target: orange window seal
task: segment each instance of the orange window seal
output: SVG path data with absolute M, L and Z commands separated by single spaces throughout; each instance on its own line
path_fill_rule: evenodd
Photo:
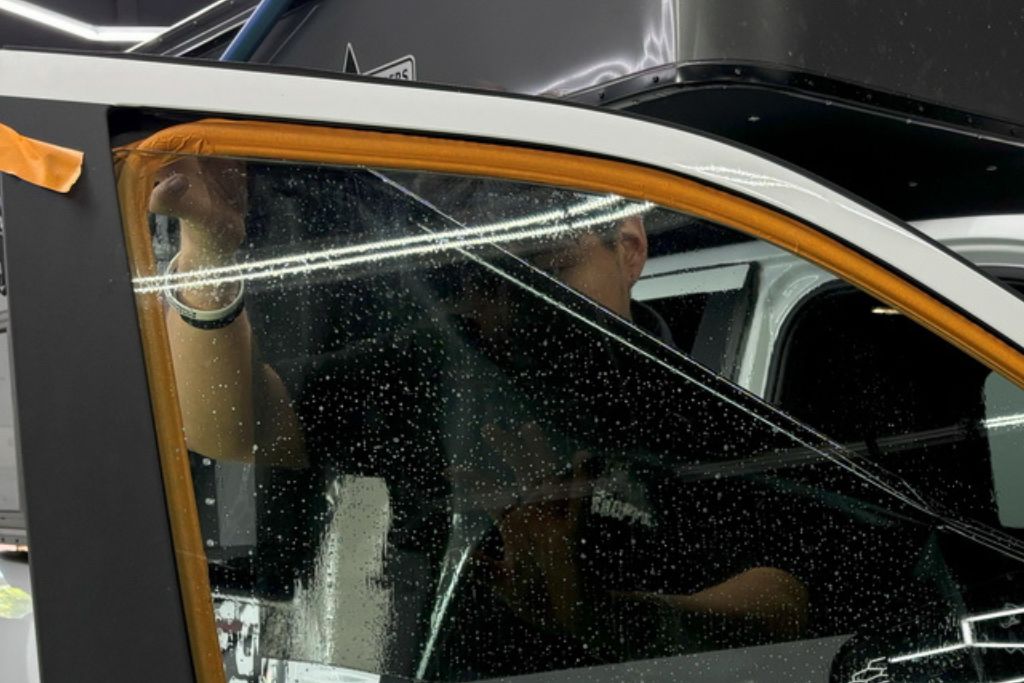
M 646 201 L 713 221 L 766 241 L 817 264 L 899 310 L 1024 388 L 1024 355 L 986 329 L 865 256 L 801 222 L 750 201 L 673 174 L 628 163 L 545 150 L 410 135 L 270 122 L 207 120 L 168 128 L 132 145 L 118 148 L 119 156 L 119 188 L 135 276 L 156 275 L 146 219 L 148 197 L 158 170 L 179 155 L 240 157 L 486 176 L 605 193 Z M 217 676 L 223 679 L 209 601 L 209 587 L 172 372 L 169 347 L 161 318 L 162 308 L 155 293 L 138 297 L 165 477 L 196 666 L 217 659 Z
M 0 124 L 0 172 L 11 174 L 25 181 L 57 192 L 66 193 L 71 189 L 81 174 L 84 156 L 82 152 L 66 148 L 24 136 L 7 126 Z

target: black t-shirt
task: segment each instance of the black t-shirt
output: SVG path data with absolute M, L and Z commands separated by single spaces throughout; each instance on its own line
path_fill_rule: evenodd
M 421 644 L 427 638 L 446 553 L 450 553 L 453 515 L 475 516 L 477 531 L 467 537 L 480 553 L 501 556 L 500 535 L 486 528 L 489 518 L 453 484 L 452 471 L 477 473 L 508 492 L 519 484 L 504 459 L 480 435 L 485 424 L 512 432 L 529 421 L 537 424 L 567 472 L 576 453 L 587 452 L 585 474 L 589 489 L 579 522 L 576 559 L 585 598 L 595 609 L 589 631 L 571 636 L 518 619 L 496 596 L 487 594 L 486 580 L 468 570 L 462 587 L 475 595 L 456 600 L 448 613 L 472 639 L 450 636 L 440 646 L 450 675 L 521 673 L 523 648 L 540 653 L 534 665 L 540 669 L 637 656 L 713 647 L 719 635 L 693 635 L 684 620 L 653 607 L 646 616 L 631 602 L 608 597 L 631 592 L 687 594 L 712 586 L 753 567 L 772 564 L 756 524 L 760 493 L 712 477 L 679 479 L 678 469 L 701 458 L 689 437 L 695 427 L 680 419 L 676 398 L 659 387 L 649 369 L 611 341 L 580 327 L 525 326 L 514 336 L 488 337 L 475 322 L 453 315 L 387 338 L 372 338 L 281 371 L 291 381 L 311 466 L 305 473 L 282 472 L 270 498 L 287 507 L 265 510 L 295 531 L 284 538 L 292 552 L 279 548 L 281 534 L 264 544 L 267 570 L 283 583 L 310 574 L 319 544 L 318 521 L 326 518 L 322 493 L 327 482 L 344 473 L 384 478 L 388 486 L 392 515 L 385 554 L 396 595 L 396 621 Z M 407 662 L 394 665 L 397 673 L 410 669 Z M 422 567 L 432 567 L 432 576 L 422 576 Z

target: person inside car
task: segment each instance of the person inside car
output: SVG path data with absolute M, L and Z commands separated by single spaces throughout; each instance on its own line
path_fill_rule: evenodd
M 406 361 L 403 371 L 382 369 L 375 353 L 353 348 L 323 361 L 297 386 L 286 386 L 278 370 L 256 360 L 256 338 L 235 281 L 169 291 L 167 322 L 188 448 L 207 457 L 264 463 L 282 468 L 324 468 L 323 460 L 343 460 L 343 471 L 385 477 L 392 492 L 395 544 L 421 551 L 440 563 L 453 492 L 462 499 L 463 512 L 476 511 L 491 529 L 475 534 L 471 575 L 490 590 L 484 599 L 468 599 L 462 610 L 482 617 L 507 611 L 528 631 L 518 642 L 533 642 L 549 661 L 606 661 L 623 656 L 614 643 L 635 621 L 618 619 L 614 636 L 601 620 L 610 613 L 649 612 L 657 614 L 655 628 L 674 638 L 707 617 L 725 631 L 750 630 L 752 641 L 797 637 L 807 620 L 808 590 L 794 574 L 734 548 L 724 548 L 713 561 L 672 560 L 692 575 L 654 587 L 611 575 L 636 562 L 624 549 L 640 548 L 654 556 L 675 544 L 664 541 L 678 527 L 699 535 L 701 500 L 666 515 L 650 473 L 636 470 L 628 453 L 602 447 L 575 426 L 589 398 L 608 397 L 593 413 L 631 410 L 616 393 L 618 358 L 593 344 L 578 352 L 569 377 L 552 379 L 548 386 L 561 387 L 573 408 L 553 417 L 533 408 L 546 397 L 532 394 L 536 382 L 520 381 L 554 366 L 521 362 L 526 350 L 544 359 L 541 319 L 513 286 L 478 275 L 460 282 L 456 321 L 447 331 L 414 332 L 392 345 Z M 202 271 L 230 264 L 246 233 L 247 186 L 244 165 L 231 161 L 186 159 L 176 163 L 153 190 L 149 210 L 179 219 L 182 243 L 172 266 L 178 272 Z M 634 216 L 554 242 L 527 255 L 529 262 L 613 313 L 665 340 L 657 315 L 630 298 L 647 258 L 647 237 L 642 218 Z M 588 370 L 612 379 L 598 389 L 578 384 Z M 626 420 L 613 438 L 624 452 L 634 447 Z M 420 436 L 426 423 L 439 435 L 433 444 Z M 445 347 L 444 365 L 427 347 Z M 476 398 L 463 398 L 472 384 L 480 387 Z M 416 436 L 407 437 L 410 418 L 416 423 Z M 424 409 L 421 396 L 432 396 L 432 407 Z M 680 622 L 678 628 L 664 629 L 665 620 Z M 423 470 L 411 477 L 410 462 Z M 439 449 L 459 455 L 438 458 Z

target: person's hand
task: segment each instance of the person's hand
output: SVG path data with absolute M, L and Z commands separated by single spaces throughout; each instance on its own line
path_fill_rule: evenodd
M 501 557 L 487 559 L 497 593 L 521 618 L 549 628 L 555 626 L 570 632 L 576 631 L 579 624 L 581 594 L 578 561 L 579 523 L 582 506 L 590 492 L 581 468 L 589 455 L 583 451 L 577 452 L 570 463 L 561 460 L 536 422 L 528 422 L 517 431 L 507 431 L 490 424 L 481 431 L 485 440 L 499 457 L 513 470 L 515 482 L 511 504 L 500 510 L 491 509 L 502 544 Z
M 173 163 L 163 170 L 150 196 L 149 208 L 151 212 L 179 218 L 181 228 L 181 244 L 175 268 L 180 273 L 219 267 L 230 263 L 245 234 L 245 215 L 247 200 L 247 188 L 244 163 L 235 160 L 197 157 L 187 157 Z M 238 284 L 224 283 L 216 287 L 186 288 L 178 292 L 179 299 L 190 305 L 208 309 L 218 308 L 232 301 L 238 293 Z
M 247 188 L 244 163 L 235 160 L 197 157 L 186 157 L 166 167 L 158 177 L 158 182 L 150 196 L 149 208 L 151 212 L 176 217 L 181 221 L 182 239 L 181 270 L 221 265 L 228 262 L 244 238 L 245 230 L 244 222 L 247 199 Z

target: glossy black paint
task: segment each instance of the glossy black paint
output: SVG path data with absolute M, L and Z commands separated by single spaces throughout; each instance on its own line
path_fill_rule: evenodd
M 584 105 L 615 107 L 708 132 L 775 156 L 848 190 L 903 220 L 1022 212 L 1024 199 L 1018 189 L 1024 180 L 1024 97 L 1016 76 L 1024 14 L 1004 4 L 898 1 L 879 4 L 857 0 L 825 6 L 805 0 L 764 0 L 743 4 L 688 0 L 635 3 L 611 0 L 585 4 L 563 3 L 556 8 L 528 3 L 502 9 L 500 23 L 475 3 L 450 0 L 442 4 L 414 9 L 392 2 L 300 2 L 272 31 L 251 61 L 261 64 L 342 72 L 346 45 L 352 43 L 364 70 L 404 54 L 414 54 L 421 81 L 529 93 L 550 91 Z M 217 58 L 230 36 L 223 28 L 252 9 L 255 0 L 231 0 L 139 49 L 139 53 Z
M 618 108 L 704 131 L 775 156 L 816 175 L 905 220 L 1024 212 L 1024 195 L 1018 190 L 1024 182 L 1024 142 L 1018 138 L 1022 128 L 1009 123 L 836 82 L 803 74 L 798 85 L 782 84 L 769 73 L 760 79 L 758 69 L 736 64 L 692 72 L 683 67 L 678 84 L 650 85 L 645 93 L 619 94 Z

